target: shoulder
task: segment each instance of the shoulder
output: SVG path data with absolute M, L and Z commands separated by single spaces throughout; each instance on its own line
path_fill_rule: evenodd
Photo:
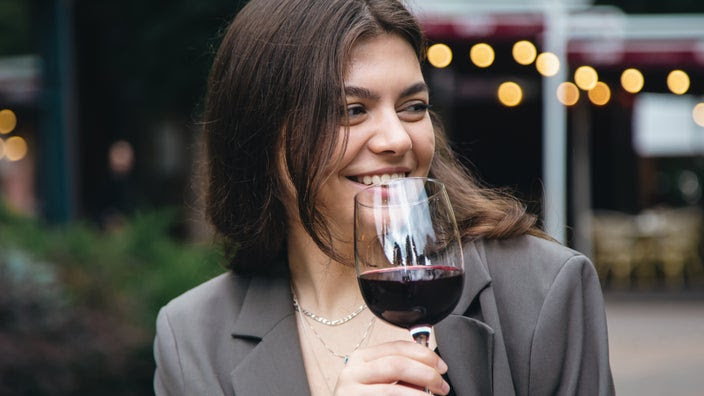
M 487 307 L 499 315 L 493 326 L 499 330 L 505 345 L 515 384 L 520 393 L 535 394 L 609 394 L 608 348 L 603 301 L 599 281 L 591 261 L 583 254 L 555 242 L 531 236 L 522 236 L 514 239 L 478 241 L 477 248 L 491 276 L 490 293 L 496 305 Z M 567 372 L 565 367 L 582 368 L 591 373 Z M 605 390 L 591 389 L 602 386 Z M 581 351 L 591 351 L 585 355 Z
M 485 240 L 481 241 L 479 248 L 484 257 L 495 287 L 501 287 L 508 282 L 514 288 L 516 283 L 528 287 L 532 286 L 547 291 L 560 272 L 566 269 L 570 271 L 575 267 L 585 267 L 590 270 L 592 266 L 588 258 L 580 253 L 556 242 L 528 235 L 504 240 Z
M 227 378 L 227 372 L 231 369 L 229 363 L 232 352 L 230 343 L 232 326 L 239 312 L 250 281 L 229 272 L 211 279 L 173 299 L 160 310 L 156 324 L 156 335 L 154 343 L 154 352 L 157 365 L 154 380 L 156 394 L 216 394 L 215 389 L 223 378 Z
M 157 319 L 157 331 L 168 327 L 177 339 L 187 339 L 194 340 L 214 336 L 213 332 L 230 330 L 239 312 L 248 284 L 249 280 L 227 272 L 209 280 L 185 292 L 172 300 L 162 308 Z
M 185 292 L 179 296 L 171 300 L 164 308 L 171 317 L 198 315 L 205 315 L 211 313 L 219 307 L 237 310 L 243 297 L 249 282 L 249 278 L 241 277 L 230 272 L 226 272 L 199 285 Z
M 529 342 L 533 328 L 537 325 L 540 316 L 545 314 L 546 301 L 554 300 L 559 305 L 554 307 L 550 303 L 551 310 L 569 311 L 571 298 L 564 298 L 566 293 L 583 293 L 582 285 L 586 283 L 598 289 L 598 278 L 593 266 L 587 257 L 576 251 L 555 242 L 527 235 L 505 240 L 486 240 L 479 243 L 478 249 L 483 258 L 491 277 L 491 288 L 504 331 L 516 339 L 522 338 L 519 334 L 528 337 L 520 342 Z

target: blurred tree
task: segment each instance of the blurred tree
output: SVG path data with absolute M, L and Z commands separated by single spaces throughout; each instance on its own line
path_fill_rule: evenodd
M 2 0 L 0 3 L 0 56 L 19 55 L 32 53 L 36 51 L 36 44 L 32 35 L 31 20 L 31 13 L 32 15 L 31 2 L 24 0 Z
M 127 0 L 119 2 L 108 0 L 76 0 L 74 6 L 80 127 L 81 189 L 82 214 L 99 220 L 113 206 L 126 209 L 167 204 L 183 205 L 193 153 L 178 151 L 177 161 L 186 166 L 175 175 L 160 174 L 156 153 L 161 143 L 157 135 L 164 125 L 176 125 L 175 137 L 179 151 L 193 145 L 195 126 L 210 64 L 222 30 L 244 2 L 236 0 L 213 0 L 196 2 L 185 0 L 166 2 Z M 135 147 L 135 171 L 117 184 L 106 165 L 109 146 L 118 140 L 126 140 Z M 116 193 L 115 186 L 122 190 Z

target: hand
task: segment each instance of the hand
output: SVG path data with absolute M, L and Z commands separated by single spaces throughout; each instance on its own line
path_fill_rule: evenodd
M 338 379 L 334 395 L 389 395 L 428 396 L 422 389 L 427 388 L 434 394 L 445 395 L 450 391 L 449 384 L 443 380 L 442 376 L 447 370 L 447 365 L 436 353 L 425 347 L 410 341 L 394 341 L 359 350 L 350 355 L 347 363 L 341 372 Z

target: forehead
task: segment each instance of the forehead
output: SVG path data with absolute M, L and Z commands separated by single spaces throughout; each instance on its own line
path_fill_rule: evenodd
M 386 33 L 363 39 L 355 43 L 351 49 L 345 71 L 345 79 L 348 79 L 357 69 L 397 64 L 415 68 L 420 72 L 420 63 L 414 47 L 404 38 L 401 35 L 393 33 Z

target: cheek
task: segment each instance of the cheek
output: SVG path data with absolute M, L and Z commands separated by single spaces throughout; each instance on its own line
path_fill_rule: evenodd
M 413 142 L 414 151 L 419 161 L 423 162 L 422 166 L 429 166 L 429 164 L 432 160 L 435 149 L 435 135 L 431 124 L 428 120 L 428 124 L 418 129 L 414 135 Z

